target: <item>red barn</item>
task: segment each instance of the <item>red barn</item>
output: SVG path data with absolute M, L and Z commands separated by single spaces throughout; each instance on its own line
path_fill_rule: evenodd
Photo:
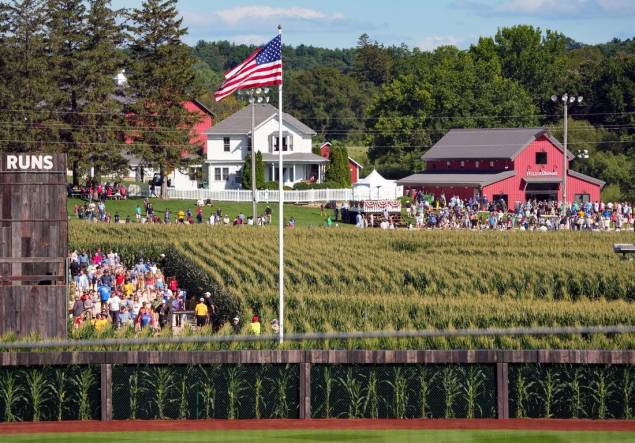
M 357 182 L 360 176 L 360 170 L 363 169 L 363 166 L 350 157 L 348 157 L 348 163 L 349 169 L 351 173 L 351 185 Z M 325 158 L 330 159 L 330 154 L 331 142 L 326 142 L 321 145 L 320 150 L 320 155 Z
M 189 112 L 197 112 L 200 117 L 199 122 L 195 125 L 194 129 L 197 135 L 190 141 L 194 144 L 202 144 L 203 148 L 203 154 L 207 154 L 207 140 L 208 138 L 205 131 L 213 126 L 214 120 L 214 113 L 198 100 L 194 98 L 194 100 L 184 102 L 183 105 Z
M 426 163 L 425 171 L 398 180 L 398 185 L 403 185 L 405 190 L 418 190 L 438 196 L 443 192 L 448 199 L 456 195 L 463 199 L 486 196 L 490 200 L 503 198 L 511 208 L 517 202 L 524 202 L 530 199 L 563 201 L 564 147 L 544 128 L 505 128 L 501 129 L 452 129 L 421 157 Z M 603 181 L 568 169 L 567 180 L 567 201 L 599 201 Z M 567 162 L 575 157 L 569 152 Z

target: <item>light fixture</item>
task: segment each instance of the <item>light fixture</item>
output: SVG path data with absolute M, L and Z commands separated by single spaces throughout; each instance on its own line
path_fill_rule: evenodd
M 574 103 L 576 100 L 576 98 L 572 96 L 572 97 L 569 98 L 569 102 L 572 103 Z
M 267 94 L 269 93 L 269 88 L 264 88 L 264 93 Z
M 261 94 L 262 90 L 261 88 L 256 88 L 255 92 L 257 93 L 255 94 Z
M 577 99 L 578 103 L 581 103 L 583 101 L 583 97 L 582 96 L 578 96 Z
M 263 99 L 263 97 L 258 97 L 258 103 L 262 103 Z
M 557 102 L 558 98 L 556 95 L 553 95 L 552 94 L 551 99 L 553 102 Z
M 568 100 L 568 94 L 564 94 L 562 97 L 562 101 L 566 103 Z

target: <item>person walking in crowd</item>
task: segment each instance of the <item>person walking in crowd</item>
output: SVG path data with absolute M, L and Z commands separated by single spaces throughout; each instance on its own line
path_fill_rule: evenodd
M 207 323 L 209 313 L 208 308 L 203 297 L 201 297 L 195 307 L 195 311 L 196 323 L 198 327 L 204 327 Z

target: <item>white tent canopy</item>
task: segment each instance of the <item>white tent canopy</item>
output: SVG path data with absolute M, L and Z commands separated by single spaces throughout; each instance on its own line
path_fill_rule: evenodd
M 394 181 L 385 179 L 384 177 L 375 170 L 373 170 L 367 177 L 360 179 L 354 184 L 352 186 L 354 200 L 366 200 L 371 199 L 376 200 L 391 199 L 395 199 L 403 195 L 403 186 L 397 186 Z

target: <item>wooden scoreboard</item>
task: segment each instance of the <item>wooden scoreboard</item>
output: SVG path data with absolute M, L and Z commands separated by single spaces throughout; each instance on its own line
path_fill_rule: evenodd
M 68 229 L 66 178 L 66 154 L 1 153 L 0 158 L 0 334 L 11 332 L 21 335 L 37 332 L 44 337 L 64 337 L 66 333 L 66 320 L 68 291 L 67 280 Z

